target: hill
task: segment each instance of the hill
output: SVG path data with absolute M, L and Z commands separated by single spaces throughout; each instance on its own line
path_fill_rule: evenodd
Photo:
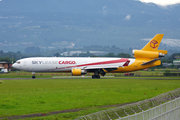
M 93 45 L 111 46 L 115 45 L 121 48 L 142 48 L 147 42 L 141 39 L 151 38 L 158 33 L 165 33 L 165 38 L 174 39 L 178 39 L 178 42 L 180 37 L 179 21 L 180 15 L 176 13 L 180 10 L 180 5 L 175 5 L 164 8 L 158 6 L 154 4 L 145 4 L 139 1 L 131 0 L 80 0 L 76 1 L 68 0 L 32 0 L 28 1 L 22 0 L 2 0 L 0 3 L 0 46 L 3 51 L 23 51 L 26 47 L 31 46 L 36 46 L 40 47 L 42 51 L 54 49 L 67 48 L 74 48 Z M 180 45 L 179 43 L 174 46 L 168 46 L 171 47 L 178 49 Z M 169 44 L 169 42 L 163 44 L 165 49 Z

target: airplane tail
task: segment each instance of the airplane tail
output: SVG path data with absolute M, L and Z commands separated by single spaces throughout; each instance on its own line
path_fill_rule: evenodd
M 157 34 L 152 40 L 151 38 L 151 42 L 150 40 L 141 50 L 133 50 L 133 54 L 135 58 L 148 58 L 152 59 L 150 58 L 154 58 L 165 57 L 163 56 L 168 53 L 167 52 L 166 50 L 158 50 L 159 47 L 162 39 L 164 35 L 165 34 Z
M 159 52 L 163 54 L 167 54 L 167 51 L 165 50 L 158 50 L 159 47 L 162 39 L 164 35 L 165 34 L 156 34 L 156 36 L 154 36 L 154 38 L 145 45 L 144 48 L 143 48 L 140 50 L 146 51 L 150 51 Z

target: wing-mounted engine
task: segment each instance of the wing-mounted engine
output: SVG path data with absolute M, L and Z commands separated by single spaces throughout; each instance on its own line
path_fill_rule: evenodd
M 87 74 L 87 71 L 83 69 L 72 69 L 71 72 L 72 76 L 79 76 Z

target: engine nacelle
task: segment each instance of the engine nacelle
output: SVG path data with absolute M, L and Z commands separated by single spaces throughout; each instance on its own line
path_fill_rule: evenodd
M 82 69 L 72 69 L 71 72 L 72 76 L 79 76 L 87 74 L 87 71 Z
M 136 58 L 155 58 L 164 57 L 164 54 L 163 54 L 159 52 L 153 51 L 149 51 L 137 50 L 133 50 L 133 56 Z

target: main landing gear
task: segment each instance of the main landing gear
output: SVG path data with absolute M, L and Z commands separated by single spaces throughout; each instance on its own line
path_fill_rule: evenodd
M 92 78 L 95 79 L 100 79 L 100 75 L 92 75 Z
M 103 77 L 106 73 L 103 69 L 98 69 L 94 71 L 94 75 L 92 75 L 92 78 L 95 79 L 100 79 L 100 75 L 99 75 L 100 73 Z

